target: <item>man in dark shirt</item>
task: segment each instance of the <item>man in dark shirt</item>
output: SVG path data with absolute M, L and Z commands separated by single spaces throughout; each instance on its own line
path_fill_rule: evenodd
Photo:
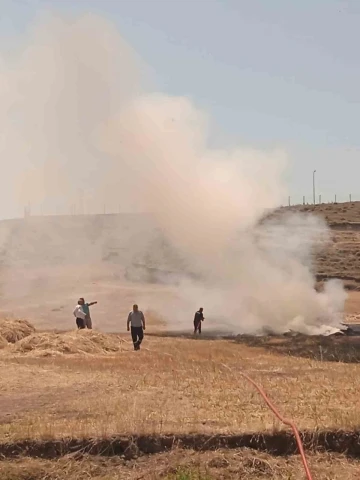
M 195 313 L 194 320 L 194 334 L 196 334 L 197 330 L 201 335 L 201 323 L 204 321 L 203 308 L 201 308 Z

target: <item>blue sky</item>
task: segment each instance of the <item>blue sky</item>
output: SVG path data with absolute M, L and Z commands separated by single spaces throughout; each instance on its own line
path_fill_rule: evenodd
M 72 13 L 93 12 L 101 14 L 115 23 L 121 33 L 151 68 L 153 82 L 156 89 L 178 95 L 189 95 L 197 105 L 209 112 L 217 127 L 213 142 L 231 144 L 240 143 L 258 147 L 281 146 L 289 151 L 290 162 L 287 178 L 290 193 L 295 202 L 306 195 L 310 201 L 312 193 L 312 171 L 317 169 L 317 190 L 325 200 L 332 199 L 336 192 L 339 200 L 345 200 L 351 192 L 354 198 L 360 200 L 360 141 L 358 133 L 360 122 L 360 65 L 358 61 L 358 46 L 360 42 L 360 2 L 356 0 L 250 0 L 1 0 L 0 43 L 13 44 L 42 9 L 51 8 Z

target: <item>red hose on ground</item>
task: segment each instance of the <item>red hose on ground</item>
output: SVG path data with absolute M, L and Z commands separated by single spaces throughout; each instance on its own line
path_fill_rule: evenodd
M 307 478 L 307 480 L 314 480 L 309 469 L 307 461 L 304 450 L 303 444 L 298 430 L 294 422 L 283 417 L 267 396 L 266 392 L 253 380 L 246 374 L 240 371 L 240 375 L 244 377 L 248 382 L 252 384 L 262 397 L 267 405 L 279 420 L 284 424 L 291 427 L 293 431 L 299 451 Z M 226 368 L 231 371 L 233 370 L 223 363 L 222 365 Z

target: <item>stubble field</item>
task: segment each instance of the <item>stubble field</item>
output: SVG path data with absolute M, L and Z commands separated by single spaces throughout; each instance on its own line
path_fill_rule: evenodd
M 35 332 L 29 331 L 14 343 L 2 342 L 0 350 L 0 478 L 5 480 L 56 479 L 152 479 L 178 480 L 251 479 L 304 479 L 304 473 L 292 434 L 272 414 L 254 388 L 240 374 L 243 370 L 265 389 L 271 399 L 284 415 L 294 420 L 301 432 L 314 479 L 356 479 L 360 473 L 360 416 L 358 407 L 360 395 L 360 344 L 357 337 L 331 338 L 308 337 L 214 338 L 205 325 L 202 339 L 191 337 L 191 318 L 188 333 L 176 334 L 167 331 L 165 322 L 150 313 L 144 342 L 140 352 L 134 352 L 127 333 L 105 334 L 94 331 L 44 332 L 46 315 Z M 334 206 L 326 212 L 329 224 L 342 223 L 343 227 L 334 226 L 335 240 L 324 257 L 317 259 L 319 280 L 341 275 L 350 288 L 347 308 L 349 319 L 356 323 L 360 311 L 360 294 L 357 290 L 360 268 L 350 255 L 357 258 L 358 232 L 354 225 L 360 216 L 356 206 Z M 63 314 L 61 310 L 54 312 L 58 328 Z M 109 286 L 103 286 L 104 296 L 109 294 Z M 154 289 L 159 294 L 155 287 L 148 286 L 147 296 Z M 49 311 L 57 307 L 49 303 Z

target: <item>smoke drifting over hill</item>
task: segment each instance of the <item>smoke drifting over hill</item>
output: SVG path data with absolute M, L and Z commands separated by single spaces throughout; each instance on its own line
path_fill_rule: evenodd
M 154 225 L 176 253 L 178 265 L 166 265 L 166 258 L 160 267 L 173 269 L 173 277 L 162 277 L 163 281 L 173 284 L 176 276 L 176 302 L 147 301 L 171 323 L 179 324 L 201 304 L 206 308 L 210 323 L 212 318 L 231 331 L 253 332 L 266 325 L 279 332 L 292 327 L 307 333 L 315 332 L 324 323 L 338 323 L 345 299 L 341 285 L 330 282 L 323 293 L 315 292 L 311 258 L 314 248 L 320 248 L 328 238 L 326 226 L 311 216 L 289 216 L 277 221 L 258 223 L 265 211 L 278 205 L 285 192 L 282 177 L 287 158 L 282 151 L 262 151 L 255 148 L 209 149 L 209 119 L 187 97 L 175 97 L 152 91 L 146 84 L 146 69 L 135 53 L 113 26 L 97 16 L 87 16 L 69 20 L 52 15 L 38 23 L 26 39 L 26 47 L 16 58 L 3 58 L 0 79 L 0 125 L 3 133 L 0 143 L 2 158 L 12 159 L 12 185 L 19 208 L 29 201 L 34 211 L 68 213 L 72 207 L 79 213 L 99 211 L 104 203 L 124 212 L 149 212 Z M 154 241 L 154 229 L 141 231 L 141 247 L 149 258 L 158 258 L 163 245 Z M 91 234 L 78 228 L 76 233 L 84 246 L 83 264 L 94 260 L 91 254 Z M 139 255 L 139 246 L 129 242 L 126 254 L 129 259 Z M 99 229 L 96 245 L 100 245 L 104 231 Z M 70 241 L 67 245 L 70 263 L 72 248 Z M 36 248 L 41 249 L 40 237 Z

